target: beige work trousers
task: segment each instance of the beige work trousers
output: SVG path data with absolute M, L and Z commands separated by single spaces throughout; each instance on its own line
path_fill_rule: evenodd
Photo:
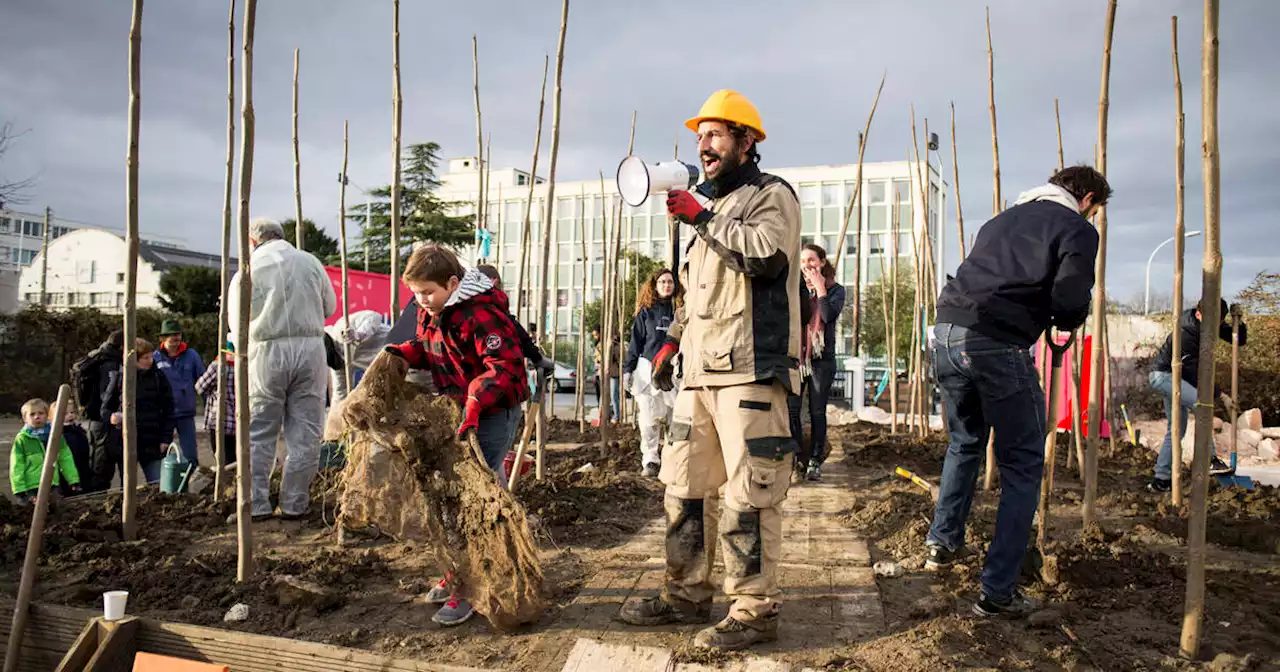
M 715 590 L 710 581 L 717 536 L 725 563 L 725 594 L 733 600 L 729 615 L 747 624 L 777 613 L 780 604 L 776 570 L 781 555 L 782 523 L 778 508 L 787 495 L 794 444 L 789 428 L 786 391 L 779 381 L 716 388 L 682 389 L 676 399 L 668 444 L 664 447 L 660 478 L 666 486 L 665 505 L 667 519 L 665 599 L 693 603 L 709 603 Z M 724 511 L 721 521 L 720 504 L 722 486 Z

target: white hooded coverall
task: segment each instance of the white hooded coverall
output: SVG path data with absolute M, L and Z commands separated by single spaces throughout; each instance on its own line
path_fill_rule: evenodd
M 677 390 L 663 391 L 652 383 L 652 363 L 644 357 L 640 357 L 630 381 L 630 391 L 637 404 L 638 416 L 637 421 L 641 436 L 642 464 L 660 465 L 662 450 L 660 435 L 663 427 L 670 428 Z
M 264 242 L 252 252 L 250 263 L 252 286 L 248 355 L 252 488 L 252 515 L 268 515 L 272 512 L 269 489 L 270 476 L 274 468 L 279 434 L 283 425 L 286 448 L 279 503 L 282 514 L 299 516 L 309 509 L 309 488 L 318 468 L 319 449 L 325 415 L 325 396 L 328 384 L 323 332 L 325 320 L 337 310 L 337 298 L 324 267 L 314 255 L 299 251 L 286 241 L 277 239 Z M 240 308 L 237 287 L 239 272 L 232 278 L 228 307 L 233 338 Z

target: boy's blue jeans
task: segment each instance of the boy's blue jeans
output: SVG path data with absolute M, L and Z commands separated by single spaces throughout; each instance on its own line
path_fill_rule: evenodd
M 1172 409 L 1173 377 L 1171 372 L 1153 371 L 1149 373 L 1149 386 L 1162 394 L 1164 409 L 1167 420 L 1167 430 L 1159 452 L 1154 471 L 1154 478 L 1164 480 L 1171 480 L 1172 468 L 1172 443 L 1174 435 L 1174 429 L 1172 425 Z M 1181 405 L 1183 410 L 1177 432 L 1177 440 L 1181 441 L 1186 432 L 1189 416 L 1193 413 L 1198 393 L 1197 389 L 1184 380 L 1181 383 Z
M 518 405 L 513 408 L 496 411 L 481 417 L 477 430 L 477 439 L 488 467 L 498 475 L 504 488 L 507 480 L 503 462 L 514 441 L 517 429 L 523 416 L 523 409 Z
M 1013 596 L 1037 507 L 1044 461 L 1043 449 L 1046 427 L 1046 401 L 1028 350 L 946 322 L 935 326 L 937 338 L 932 350 L 935 378 L 940 386 L 951 442 L 945 458 L 939 496 L 927 543 L 955 550 L 963 545 L 967 520 L 989 432 L 995 430 L 994 449 L 1000 476 L 1000 497 L 996 524 L 981 578 L 983 593 L 991 599 L 1004 600 Z

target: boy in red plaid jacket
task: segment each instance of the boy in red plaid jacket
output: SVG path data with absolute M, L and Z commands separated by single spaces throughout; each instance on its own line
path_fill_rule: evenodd
M 405 368 L 429 369 L 439 391 L 462 405 L 464 418 L 458 429 L 459 437 L 474 429 L 487 464 L 505 485 L 503 459 L 513 443 L 523 412 L 521 404 L 531 396 L 519 336 L 509 314 L 507 295 L 494 287 L 491 280 L 477 269 L 465 269 L 450 250 L 430 243 L 414 250 L 401 277 L 421 307 L 416 340 L 386 347 L 387 352 L 405 362 Z M 444 580 L 427 595 L 430 600 L 446 603 L 432 619 L 444 625 L 458 625 L 472 616 L 472 608 L 464 601 L 450 595 Z

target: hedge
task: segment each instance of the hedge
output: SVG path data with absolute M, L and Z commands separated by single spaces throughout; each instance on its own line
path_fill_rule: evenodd
M 35 396 L 51 401 L 56 398 L 58 385 L 70 382 L 69 369 L 73 363 L 106 340 L 111 331 L 122 328 L 122 316 L 104 313 L 92 308 L 75 308 L 64 311 L 51 311 L 36 305 L 13 315 L 0 315 L 0 415 L 17 414 L 23 402 Z M 176 318 L 181 321 L 187 341 L 207 362 L 214 357 L 218 316 L 214 314 L 185 318 L 154 309 L 140 309 L 137 313 L 137 332 L 139 336 L 156 343 L 163 319 Z

